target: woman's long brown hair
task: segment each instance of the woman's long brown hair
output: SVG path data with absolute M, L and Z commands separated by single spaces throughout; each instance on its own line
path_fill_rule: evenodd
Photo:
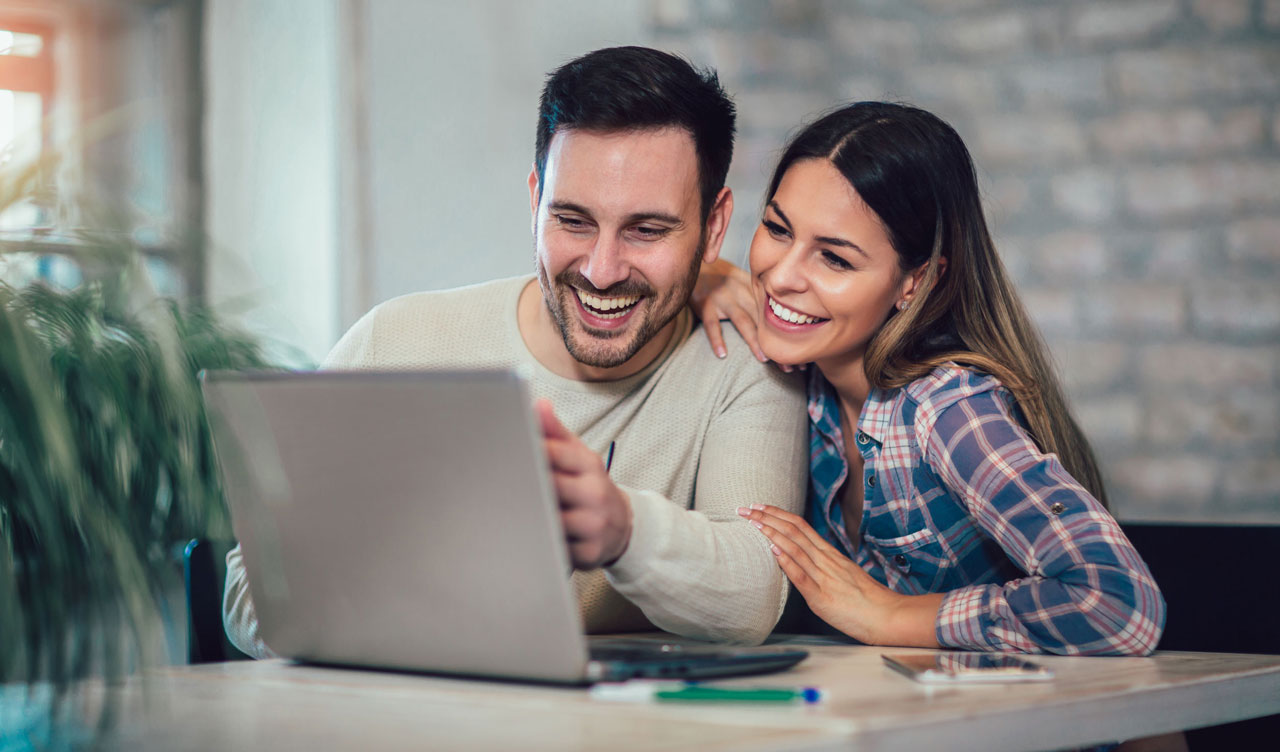
M 767 196 L 771 200 L 787 169 L 798 160 L 821 159 L 833 163 L 881 221 L 899 257 L 899 267 L 905 272 L 928 265 L 910 307 L 892 314 L 869 344 L 863 363 L 870 384 L 883 388 L 899 388 L 949 362 L 993 375 L 1012 393 L 1031 437 L 1042 452 L 1056 454 L 1067 471 L 1105 506 L 1107 498 L 1098 464 L 1089 443 L 1070 412 L 1044 343 L 1030 320 L 998 256 L 986 224 L 972 160 L 959 135 L 941 119 L 916 107 L 884 102 L 858 102 L 830 113 L 807 127 L 791 141 L 775 169 Z

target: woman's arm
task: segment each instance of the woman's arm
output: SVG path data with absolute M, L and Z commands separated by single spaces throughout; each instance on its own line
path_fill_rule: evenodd
M 932 648 L 940 647 L 935 632 L 939 609 L 944 599 L 944 594 L 905 595 L 897 593 L 879 583 L 854 562 L 828 543 L 801 517 L 773 506 L 753 505 L 738 509 L 739 515 L 745 517 L 765 535 L 781 568 L 815 614 L 840 631 L 866 644 Z
M 1055 455 L 1043 455 L 1014 418 L 1001 392 L 990 390 L 968 396 L 932 415 L 927 405 L 922 405 L 924 435 L 919 436 L 926 462 L 946 487 L 967 506 L 968 512 L 1027 576 L 1006 583 L 965 587 L 947 594 L 938 612 L 937 639 L 943 646 L 972 649 L 1079 654 L 1147 655 L 1154 649 L 1164 626 L 1165 604 L 1151 573 L 1109 512 L 1067 473 Z
M 721 258 L 709 264 L 703 263 L 689 303 L 690 308 L 700 320 L 712 348 L 718 357 L 724 358 L 727 354 L 720 321 L 727 319 L 731 321 L 760 362 L 767 362 L 767 358 L 760 348 L 756 334 L 758 324 L 757 313 L 748 272 Z

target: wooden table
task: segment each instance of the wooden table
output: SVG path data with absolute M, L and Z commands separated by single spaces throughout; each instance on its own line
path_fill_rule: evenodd
M 136 682 L 122 689 L 123 719 L 106 748 L 185 750 L 348 749 L 364 752 L 387 749 L 708 750 L 1025 750 L 1065 748 L 1280 713 L 1280 656 L 1164 652 L 1151 658 L 1036 658 L 1057 673 L 1052 683 L 933 687 L 918 684 L 884 667 L 877 647 L 826 644 L 803 637 L 787 642 L 809 648 L 811 657 L 787 673 L 722 681 L 729 685 L 812 685 L 825 689 L 830 697 L 818 706 L 721 704 L 631 704 L 593 700 L 581 689 L 313 667 L 282 661 L 242 662 L 173 667 L 151 671 L 144 695 Z

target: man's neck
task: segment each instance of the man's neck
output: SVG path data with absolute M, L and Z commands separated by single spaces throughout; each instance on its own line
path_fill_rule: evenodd
M 634 355 L 621 365 L 609 368 L 600 368 L 583 364 L 572 356 L 565 345 L 559 329 L 545 303 L 536 277 L 528 283 L 521 292 L 517 308 L 517 323 L 524 343 L 536 360 L 556 375 L 572 380 L 588 382 L 616 381 L 638 373 L 648 366 L 663 353 L 678 325 L 678 318 L 674 318 Z

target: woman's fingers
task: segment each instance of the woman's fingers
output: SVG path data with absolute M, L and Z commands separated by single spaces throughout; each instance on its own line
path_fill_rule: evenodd
M 726 357 L 727 351 L 723 335 L 721 322 L 718 315 L 702 315 L 702 322 L 705 332 L 713 351 L 717 357 L 722 358 Z
M 814 546 L 820 549 L 831 548 L 829 544 L 821 537 L 803 517 L 770 505 L 753 505 L 752 509 L 761 513 L 761 520 L 772 525 L 775 520 L 777 525 L 789 525 L 795 528 Z

